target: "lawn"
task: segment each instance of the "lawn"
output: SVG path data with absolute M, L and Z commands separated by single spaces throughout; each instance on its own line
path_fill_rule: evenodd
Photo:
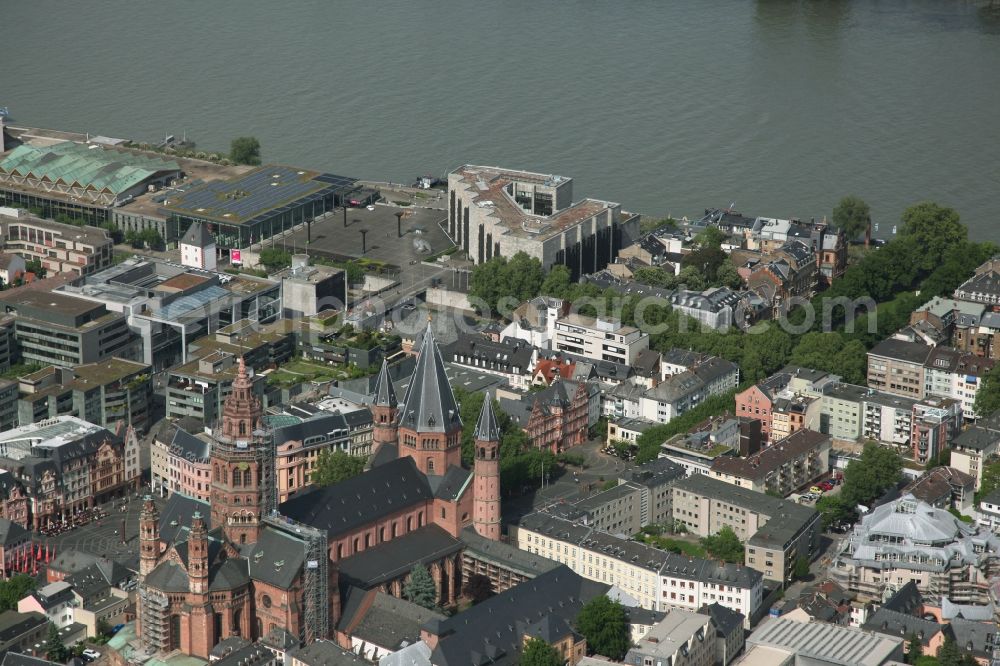
M 345 377 L 348 373 L 343 368 L 326 366 L 299 359 L 290 361 L 268 375 L 268 383 L 288 386 L 310 381 L 326 381 Z
M 635 536 L 636 540 L 640 541 L 660 549 L 697 558 L 707 558 L 707 552 L 698 544 L 683 540 L 657 535 L 646 534 L 640 533 Z

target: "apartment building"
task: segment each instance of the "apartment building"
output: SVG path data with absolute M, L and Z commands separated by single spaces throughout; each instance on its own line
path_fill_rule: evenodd
M 954 438 L 951 442 L 951 459 L 950 466 L 975 478 L 975 491 L 981 488 L 984 467 L 987 461 L 1000 452 L 1000 416 L 994 415 L 988 418 L 979 420 L 976 425 L 972 426 Z
M 211 478 L 211 438 L 205 433 L 202 425 L 199 429 L 200 422 L 190 418 L 174 422 L 168 421 L 157 431 L 150 444 L 151 471 L 151 487 L 153 492 L 162 497 L 167 497 L 176 492 L 206 502 L 210 500 Z
M 22 214 L 11 216 L 0 212 L 0 243 L 7 252 L 15 253 L 27 261 L 38 261 L 48 273 L 71 273 L 82 276 L 91 274 L 110 266 L 113 258 L 113 241 L 104 230 L 97 227 L 66 224 L 25 215 L 26 211 L 15 209 L 4 210 Z
M 98 362 L 114 357 L 139 360 L 139 341 L 128 328 L 126 316 L 108 311 L 104 305 L 33 287 L 22 287 L 0 292 L 0 309 L 14 316 L 13 336 L 19 356 L 23 362 L 67 367 Z
M 771 414 L 771 435 L 772 441 L 779 442 L 798 430 L 806 429 L 818 431 L 820 426 L 821 402 L 819 396 L 796 394 L 789 397 L 780 396 L 773 402 Z
M 822 531 L 820 516 L 813 508 L 743 488 L 738 488 L 706 475 L 695 475 L 676 483 L 673 489 L 674 520 L 684 524 L 690 532 L 702 537 L 714 534 L 724 527 L 730 527 L 741 540 L 746 542 L 745 565 L 762 573 L 765 579 L 790 582 L 795 562 L 800 556 L 811 560 L 817 550 Z
M 273 435 L 277 452 L 275 472 L 277 483 L 278 503 L 283 502 L 310 485 L 312 472 L 316 469 L 320 455 L 325 451 L 341 451 L 347 454 L 369 456 L 372 452 L 374 422 L 371 411 L 366 408 L 344 412 L 320 413 L 292 424 L 276 427 Z M 366 443 L 360 447 L 355 444 L 360 441 Z
M 150 413 L 152 398 L 152 368 L 144 363 L 117 358 L 76 366 L 72 368 L 49 366 L 20 378 L 18 383 L 17 416 L 20 425 L 26 425 L 62 415 L 73 415 L 110 429 L 120 422 L 133 427 L 140 433 L 145 433 L 150 425 Z
M 516 338 L 495 342 L 481 335 L 459 334 L 457 341 L 441 349 L 444 360 L 460 366 L 484 373 L 501 377 L 510 385 L 516 388 L 527 389 L 530 383 L 530 371 L 537 352 L 529 343 Z
M 737 416 L 758 419 L 761 423 L 762 434 L 766 441 L 775 441 L 780 438 L 772 433 L 775 406 L 778 401 L 783 401 L 780 406 L 779 431 L 785 436 L 791 432 L 793 422 L 802 428 L 805 423 L 813 423 L 818 417 L 815 406 L 807 400 L 808 396 L 819 395 L 825 386 L 839 381 L 839 377 L 826 372 L 795 366 L 787 366 L 778 372 L 737 394 L 735 398 L 735 410 Z
M 945 347 L 937 347 L 932 349 L 925 363 L 925 379 L 924 392 L 925 396 L 936 396 L 953 399 L 959 402 L 966 419 L 970 420 L 977 417 L 974 408 L 975 399 L 983 378 L 995 365 L 995 359 L 981 357 L 974 354 L 961 352 L 956 349 Z
M 713 560 L 693 559 L 622 538 L 560 518 L 542 513 L 533 513 L 524 517 L 512 531 L 519 549 L 561 562 L 585 578 L 616 586 L 639 603 L 644 608 L 655 610 L 678 608 L 695 611 L 707 604 L 717 603 L 742 614 L 746 619 L 746 627 L 757 615 L 762 605 L 763 581 L 761 573 L 746 566 L 720 563 Z
M 710 357 L 687 370 L 669 376 L 653 388 L 645 391 L 639 400 L 640 417 L 661 423 L 667 423 L 697 406 L 710 396 L 736 389 L 739 381 L 739 367 L 727 360 L 717 357 Z
M 836 382 L 823 386 L 820 404 L 820 422 L 817 430 L 830 436 L 835 440 L 856 441 L 863 435 L 865 424 L 865 398 L 875 391 L 866 387 Z
M 925 381 L 924 367 L 932 348 L 920 342 L 914 342 L 889 338 L 879 343 L 867 353 L 868 360 L 867 381 L 868 386 L 877 390 L 905 397 L 919 399 L 923 397 Z
M 687 475 L 709 473 L 714 460 L 721 455 L 727 455 L 739 450 L 741 429 L 739 420 L 732 418 L 717 418 L 700 424 L 687 433 L 679 433 L 671 437 L 661 445 L 659 457 L 670 461 L 682 467 Z
M 829 472 L 829 456 L 832 443 L 829 435 L 810 430 L 799 430 L 783 440 L 774 444 L 747 458 L 720 456 L 715 459 L 709 472 L 710 476 L 734 485 L 763 493 L 769 491 L 785 496 L 816 481 Z
M 628 664 L 640 665 L 667 664 L 674 666 L 713 666 L 717 659 L 717 644 L 714 639 L 716 630 L 712 618 L 706 615 L 679 609 L 674 609 L 667 612 L 665 617 L 651 628 L 647 634 L 628 650 L 624 662 Z
M 685 476 L 683 468 L 666 459 L 661 458 L 644 464 L 630 470 L 618 480 L 618 485 L 575 502 L 558 504 L 546 509 L 550 514 L 612 534 L 628 536 L 638 533 L 643 527 L 653 524 L 667 524 L 672 521 L 672 485 Z
M 560 317 L 555 323 L 555 335 L 552 346 L 553 350 L 564 352 L 594 360 L 610 361 L 631 366 L 639 352 L 649 348 L 649 336 L 635 327 L 623 325 L 619 320 L 611 318 L 596 318 L 573 313 Z

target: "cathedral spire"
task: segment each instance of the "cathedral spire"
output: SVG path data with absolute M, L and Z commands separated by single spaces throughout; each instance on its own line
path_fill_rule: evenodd
M 457 404 L 446 373 L 444 363 L 439 349 L 434 337 L 430 321 L 421 339 L 414 372 L 404 397 L 400 425 L 421 433 L 428 432 L 449 433 L 462 428 L 462 424 Z
M 372 399 L 373 404 L 376 406 L 398 408 L 398 402 L 392 382 L 389 376 L 387 359 L 383 358 L 383 362 L 375 383 Z
M 482 407 L 476 427 L 474 435 L 476 441 L 500 441 L 500 434 L 494 413 L 490 394 L 487 392 L 484 398 Z

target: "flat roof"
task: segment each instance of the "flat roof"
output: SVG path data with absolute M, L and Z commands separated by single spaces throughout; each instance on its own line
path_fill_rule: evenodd
M 832 440 L 831 436 L 808 429 L 801 429 L 756 454 L 747 458 L 727 457 L 717 457 L 712 463 L 712 472 L 716 472 L 746 478 L 760 479 L 777 470 L 790 461 L 806 453 L 820 448 L 824 441 L 829 445 Z
M 30 226 L 60 234 L 64 238 L 89 245 L 99 246 L 113 243 L 105 230 L 92 226 L 81 226 L 66 224 L 29 215 L 14 217 L 0 215 L 0 224 L 6 225 L 15 224 Z
M 210 182 L 170 196 L 163 203 L 163 209 L 169 212 L 226 224 L 244 224 L 307 199 L 320 197 L 355 185 L 355 179 L 285 166 L 275 165 L 265 165 L 237 177 L 226 180 Z
M 522 237 L 547 238 L 592 217 L 605 210 L 620 207 L 617 203 L 587 198 L 571 204 L 562 210 L 554 211 L 552 215 L 544 217 L 529 213 L 516 204 L 504 190 L 511 183 L 520 182 L 549 185 L 555 188 L 572 180 L 564 177 L 487 166 L 465 165 L 451 171 L 475 189 L 472 203 L 483 208 L 492 208 L 494 213 L 507 227 L 508 233 Z

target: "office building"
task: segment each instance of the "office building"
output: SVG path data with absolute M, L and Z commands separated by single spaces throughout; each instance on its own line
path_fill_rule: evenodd
M 830 436 L 811 430 L 799 430 L 788 437 L 746 458 L 727 456 L 716 457 L 709 472 L 712 477 L 734 485 L 763 493 L 769 491 L 785 496 L 816 481 L 829 472 L 829 457 L 832 444 Z
M 616 258 L 619 249 L 629 244 L 639 231 L 639 216 L 622 211 L 619 204 L 592 199 L 572 201 L 572 178 L 491 167 L 464 165 L 448 174 L 449 209 L 447 233 L 477 265 L 497 256 L 513 257 L 520 250 L 539 260 L 544 271 L 558 264 L 569 267 L 573 279 L 603 269 Z
M 28 215 L 24 209 L 0 209 L 0 243 L 6 252 L 14 253 L 26 261 L 38 261 L 48 273 L 71 273 L 79 276 L 92 274 L 111 265 L 113 256 L 113 241 L 103 229 L 91 226 L 79 226 L 42 219 Z
M 610 361 L 631 366 L 639 353 L 649 348 L 649 336 L 634 327 L 623 325 L 619 320 L 607 318 L 596 318 L 575 314 L 569 314 L 555 321 L 555 336 L 552 346 L 554 350 L 568 353 L 594 360 Z

